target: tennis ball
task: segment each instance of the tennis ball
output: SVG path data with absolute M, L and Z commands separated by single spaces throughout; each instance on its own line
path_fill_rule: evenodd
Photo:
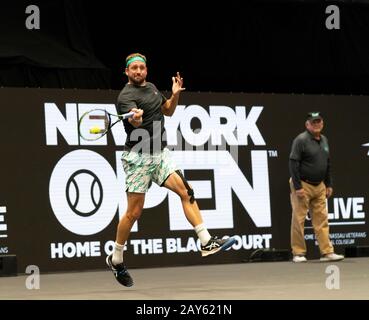
M 101 133 L 101 129 L 99 127 L 95 126 L 96 127 L 91 127 L 90 130 L 91 135 L 92 134 L 96 134 Z

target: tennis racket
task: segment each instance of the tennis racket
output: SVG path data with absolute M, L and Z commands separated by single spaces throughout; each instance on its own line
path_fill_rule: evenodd
M 79 121 L 78 127 L 78 131 L 81 138 L 88 141 L 93 141 L 97 140 L 106 135 L 109 130 L 117 123 L 122 120 L 132 117 L 135 113 L 134 111 L 120 115 L 112 114 L 103 109 L 94 109 L 84 113 L 81 117 Z

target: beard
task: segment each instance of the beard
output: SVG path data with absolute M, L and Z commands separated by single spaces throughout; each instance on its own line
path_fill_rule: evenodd
M 137 78 L 131 77 L 129 77 L 129 81 L 135 85 L 140 86 L 144 84 L 145 80 L 145 78 L 141 76 L 142 77 Z

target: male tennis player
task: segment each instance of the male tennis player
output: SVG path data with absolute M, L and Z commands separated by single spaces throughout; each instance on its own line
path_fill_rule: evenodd
M 181 172 L 171 158 L 168 148 L 162 138 L 164 130 L 164 115 L 171 116 L 175 111 L 181 91 L 185 90 L 183 86 L 183 80 L 178 72 L 176 76 L 172 78 L 172 96 L 167 100 L 152 83 L 146 81 L 147 72 L 146 57 L 138 53 L 130 54 L 126 59 L 126 67 L 125 72 L 128 78 L 128 82 L 120 93 L 117 102 L 118 114 L 134 111 L 137 113 L 133 117 L 124 121 L 124 126 L 127 134 L 127 138 L 122 157 L 123 166 L 126 176 L 126 188 L 128 204 L 126 213 L 119 221 L 114 249 L 112 254 L 107 257 L 106 261 L 119 283 L 128 287 L 133 285 L 133 281 L 123 262 L 123 249 L 135 221 L 139 219 L 144 205 L 145 195 L 151 185 L 152 181 L 171 190 L 180 196 L 185 216 L 194 229 L 201 242 L 201 253 L 203 257 L 216 253 L 221 250 L 225 250 L 233 245 L 235 241 L 233 237 L 226 239 L 220 239 L 210 234 L 204 224 L 192 189 Z

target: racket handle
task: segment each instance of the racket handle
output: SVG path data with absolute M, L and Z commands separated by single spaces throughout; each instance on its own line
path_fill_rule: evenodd
M 136 113 L 132 111 L 133 112 L 126 113 L 119 116 L 122 120 L 133 117 L 133 115 Z

